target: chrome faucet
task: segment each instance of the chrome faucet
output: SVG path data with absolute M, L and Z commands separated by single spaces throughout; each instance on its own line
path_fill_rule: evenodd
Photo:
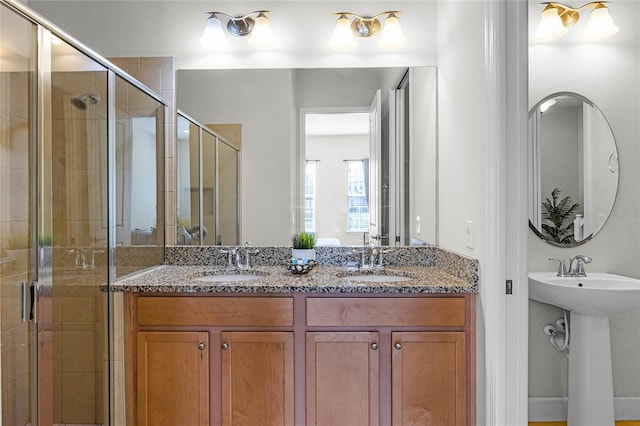
M 564 277 L 568 276 L 567 270 L 566 267 L 566 259 L 548 258 L 549 261 L 559 262 L 557 275 L 559 277 Z
M 242 270 L 246 270 L 251 268 L 250 254 L 255 254 L 259 252 L 258 250 L 249 250 L 251 242 L 246 241 L 243 247 L 238 247 L 235 252 L 236 258 L 236 266 Z M 244 257 L 241 252 L 244 248 Z M 244 263 L 243 261 L 244 258 Z
M 557 277 L 586 277 L 586 273 L 584 267 L 584 265 L 589 263 L 593 260 L 591 258 L 583 255 L 577 255 L 574 257 L 569 259 L 569 266 L 568 271 L 566 265 L 566 260 L 564 259 L 549 258 L 550 261 L 554 261 L 559 263 L 558 268 Z
M 237 248 L 231 247 L 232 248 L 221 250 L 219 250 L 220 253 L 227 254 L 227 267 L 230 269 L 234 268 L 234 259 L 237 255 Z
M 75 257 L 74 267 L 79 267 L 85 269 L 88 267 L 86 259 L 86 249 L 82 248 L 79 249 L 72 249 L 68 250 L 68 253 L 77 255 Z
M 568 274 L 569 276 L 578 277 L 586 277 L 586 273 L 584 267 L 584 265 L 589 263 L 593 260 L 590 257 L 582 255 L 577 255 L 570 259 L 570 262 Z
M 376 261 L 375 263 L 376 257 L 377 256 L 379 256 L 381 251 L 380 248 L 376 246 L 372 246 L 371 249 L 369 268 L 374 268 L 376 265 Z

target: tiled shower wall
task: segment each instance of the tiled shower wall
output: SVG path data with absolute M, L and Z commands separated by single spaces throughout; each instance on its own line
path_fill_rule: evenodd
M 58 72 L 52 74 L 52 125 L 53 255 L 53 412 L 55 423 L 76 424 L 103 424 L 104 414 L 106 344 L 104 295 L 98 288 L 107 281 L 106 245 L 107 241 L 106 171 L 107 113 L 106 72 Z M 88 103 L 87 109 L 83 111 L 72 106 L 69 99 L 87 93 L 97 93 L 102 99 L 96 105 Z

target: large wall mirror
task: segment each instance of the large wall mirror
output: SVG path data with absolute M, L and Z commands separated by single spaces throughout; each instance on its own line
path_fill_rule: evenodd
M 317 180 L 327 175 L 332 181 L 344 176 L 338 188 L 327 192 L 334 198 L 325 202 L 320 191 L 326 182 L 317 181 L 314 218 L 318 238 L 332 245 L 357 245 L 370 242 L 370 218 L 363 218 L 372 211 L 379 212 L 380 226 L 375 233 L 382 245 L 437 244 L 437 192 L 436 67 L 393 68 L 270 69 L 200 70 L 179 70 L 177 74 L 177 104 L 180 110 L 202 123 L 215 126 L 237 126 L 241 140 L 241 223 L 241 242 L 250 241 L 255 245 L 277 246 L 290 244 L 291 235 L 310 226 L 309 194 L 305 194 L 305 163 L 307 173 L 315 168 Z M 354 112 L 363 108 L 368 116 L 375 94 L 379 93 L 380 158 L 375 163 L 378 168 L 376 176 L 361 169 L 358 175 L 355 166 L 372 164 L 368 141 L 364 153 L 347 150 L 347 144 L 362 136 L 362 132 L 351 129 L 341 131 L 344 125 L 322 123 L 314 128 L 312 135 L 302 133 L 305 112 Z M 305 139 L 312 138 L 315 145 L 304 155 Z M 354 204 L 355 195 L 375 205 Z M 330 216 L 336 219 L 330 226 L 320 226 Z M 354 188 L 370 192 L 366 195 L 354 193 Z M 324 157 L 329 151 L 334 154 L 331 159 Z M 364 127 L 369 132 L 368 117 Z
M 584 243 L 594 237 L 602 228 L 611 213 L 616 196 L 619 176 L 618 153 L 613 133 L 603 113 L 588 99 L 578 94 L 569 92 L 558 92 L 550 95 L 539 101 L 529 113 L 529 218 L 530 228 L 541 238 L 550 244 L 562 247 L 573 247 Z

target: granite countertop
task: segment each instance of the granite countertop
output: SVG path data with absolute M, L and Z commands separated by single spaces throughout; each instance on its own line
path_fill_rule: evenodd
M 360 270 L 353 268 L 334 266 L 317 266 L 306 275 L 294 275 L 283 266 L 255 266 L 248 271 L 212 266 L 176 266 L 164 265 L 150 268 L 123 278 L 111 285 L 111 291 L 150 293 L 283 293 L 474 293 L 478 292 L 478 282 L 467 282 L 450 274 L 435 266 L 389 266 L 381 270 L 373 269 Z M 375 282 L 359 281 L 358 277 L 364 275 L 390 275 L 389 281 L 379 277 Z M 216 275 L 226 275 L 224 280 L 203 281 L 202 277 L 210 277 Z M 259 275 L 257 279 L 243 280 L 247 274 Z M 410 280 L 397 281 L 398 277 L 406 277 Z M 239 279 L 235 280 L 227 275 L 238 275 Z

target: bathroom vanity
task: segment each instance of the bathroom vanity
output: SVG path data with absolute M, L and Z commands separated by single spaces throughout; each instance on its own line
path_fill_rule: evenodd
M 258 278 L 234 281 L 227 270 L 203 266 L 163 266 L 118 283 L 115 289 L 123 291 L 126 313 L 126 364 L 127 425 L 154 425 L 336 425 L 421 424 L 462 425 L 475 424 L 475 297 L 478 282 L 467 282 L 436 267 L 387 267 L 383 272 L 361 271 L 340 267 L 317 267 L 309 275 L 293 276 L 282 266 L 255 267 Z M 226 273 L 224 280 L 202 280 L 197 278 Z M 376 276 L 373 280 L 357 281 L 363 275 Z

